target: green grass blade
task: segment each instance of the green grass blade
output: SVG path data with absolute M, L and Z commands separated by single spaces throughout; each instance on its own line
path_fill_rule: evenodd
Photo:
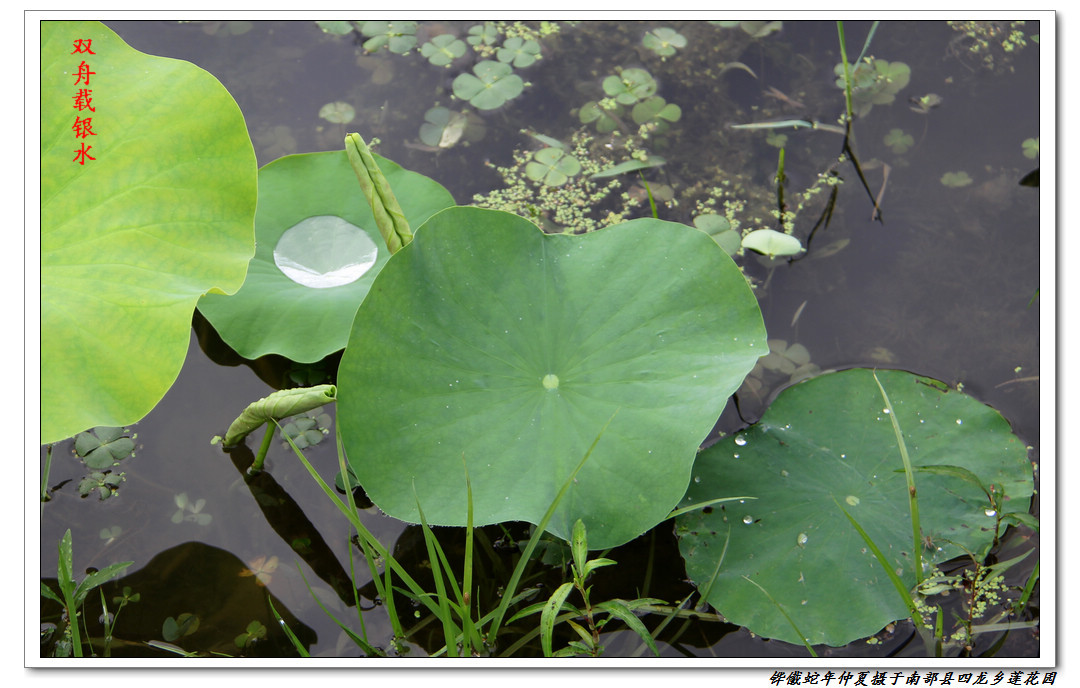
M 881 551 L 861 526 L 837 500 L 837 505 L 855 528 L 889 577 L 898 593 L 902 597 L 918 628 L 922 629 L 924 624 L 912 597 L 905 586 Z
M 390 553 L 366 527 L 359 518 L 355 510 L 350 510 L 312 466 L 289 436 L 282 434 L 301 463 L 331 501 L 353 526 L 361 539 L 367 542 L 370 546 L 386 564 L 388 573 L 392 570 L 397 574 L 411 591 L 434 613 L 438 616 L 438 607 L 425 596 L 425 592 Z M 351 500 L 351 492 L 347 491 L 347 497 Z
M 1039 578 L 1039 562 L 1036 562 L 1035 566 L 1024 587 L 1016 609 L 1017 616 L 1022 613 L 1027 603 L 1033 592 L 1035 585 Z
M 924 576 L 922 564 L 922 533 L 919 515 L 917 492 L 914 480 L 913 469 L 897 416 L 886 392 L 874 372 L 873 376 L 883 398 L 887 412 L 890 418 L 903 463 L 908 491 L 911 522 L 913 534 L 913 563 L 917 585 L 922 583 Z
M 740 497 L 723 498 L 719 498 L 706 501 L 693 505 L 673 510 L 664 520 L 668 520 L 703 508 L 714 504 L 733 501 L 756 500 L 756 497 L 748 496 L 738 496 Z
M 449 569 L 437 540 L 427 523 L 418 498 L 416 502 L 429 561 L 436 588 L 436 598 L 439 610 L 438 617 L 441 621 L 444 633 L 445 649 L 448 656 L 454 658 L 459 657 L 456 639 L 459 631 L 451 618 L 446 587 L 442 573 L 444 568 Z
M 803 645 L 813 657 L 818 657 L 809 642 L 807 638 L 800 630 L 791 617 L 787 613 L 783 606 L 770 595 L 766 589 L 745 575 L 741 576 L 760 590 L 776 607 L 792 627 L 801 640 Z
M 378 650 L 369 644 L 366 639 L 362 638 L 346 625 L 336 618 L 322 602 L 311 587 L 298 564 L 297 567 L 301 577 L 310 594 L 317 604 L 330 619 L 344 632 L 369 656 L 385 656 L 385 653 Z
M 573 583 L 567 582 L 562 584 L 542 607 L 541 611 L 540 630 L 542 649 L 545 657 L 553 657 L 553 631 L 556 619 L 562 608 L 563 603 L 573 589 Z
M 267 600 L 273 615 L 288 638 L 301 657 L 310 657 L 310 654 L 290 628 L 275 608 L 271 599 L 268 594 Z
M 653 636 L 641 620 L 630 609 L 623 601 L 615 599 L 599 603 L 595 608 L 603 610 L 622 621 L 632 630 L 642 638 L 658 658 L 660 655 Z
M 871 26 L 861 52 L 855 62 L 855 64 L 861 63 L 870 46 L 872 40 L 881 21 L 874 21 Z

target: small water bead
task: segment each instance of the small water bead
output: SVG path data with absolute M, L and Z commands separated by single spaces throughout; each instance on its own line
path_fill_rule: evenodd
M 735 444 L 740 446 L 744 446 L 748 443 L 744 435 L 737 435 L 734 440 Z
M 956 422 L 957 425 L 962 425 L 962 421 L 961 419 L 957 419 Z
M 700 483 L 701 481 L 701 480 L 700 476 L 695 476 L 694 478 L 694 482 L 696 483 Z
M 987 508 L 984 512 L 987 517 L 994 517 L 997 515 L 997 511 L 995 509 L 991 508 Z
M 749 515 L 745 515 L 742 520 L 744 524 L 748 524 L 748 525 L 753 523 L 753 518 Z
M 737 459 L 740 458 L 740 454 L 736 453 L 734 455 L 733 453 L 733 458 Z
M 306 287 L 320 289 L 342 286 L 356 281 L 374 265 L 378 256 L 378 247 L 370 237 L 360 228 L 337 216 L 325 215 L 306 218 L 284 232 L 278 241 L 273 252 L 275 264 L 282 273 L 291 280 Z
M 808 540 L 808 535 L 804 532 L 800 532 L 797 537 L 797 544 L 799 547 L 803 547 L 807 544 Z
M 888 408 L 884 408 L 883 411 L 883 413 L 888 414 L 890 413 L 890 410 Z

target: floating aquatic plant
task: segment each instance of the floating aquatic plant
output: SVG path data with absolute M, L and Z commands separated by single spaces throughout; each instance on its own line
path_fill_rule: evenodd
M 397 54 L 406 54 L 416 46 L 417 40 L 415 35 L 417 28 L 417 22 L 411 21 L 366 21 L 361 24 L 360 29 L 362 35 L 368 38 L 363 44 L 364 50 L 369 53 L 375 52 L 385 46 L 391 52 Z
M 694 217 L 693 222 L 694 226 L 711 236 L 716 243 L 721 246 L 729 256 L 734 256 L 742 246 L 742 238 L 740 233 L 732 228 L 731 223 L 726 217 L 713 213 L 706 213 Z
M 463 56 L 467 48 L 465 43 L 451 34 L 441 34 L 424 43 L 420 49 L 421 54 L 428 59 L 430 63 L 437 66 L 450 67 L 454 60 Z
M 501 62 L 487 60 L 477 63 L 473 68 L 473 74 L 465 73 L 458 75 L 451 84 L 455 96 L 468 101 L 477 109 L 488 110 L 500 107 L 507 101 L 519 96 L 524 88 L 524 82 L 518 75 L 514 74 L 511 66 Z
M 602 87 L 606 94 L 622 105 L 632 105 L 655 94 L 657 87 L 656 81 L 648 71 L 640 68 L 629 68 L 621 70 L 617 75 L 609 75 L 602 81 Z
M 473 49 L 479 51 L 483 48 L 493 46 L 498 42 L 499 34 L 497 27 L 491 22 L 485 22 L 484 24 L 474 25 L 468 31 L 467 42 L 475 48 Z
M 75 438 L 75 452 L 89 468 L 97 470 L 104 470 L 109 468 L 124 459 L 134 455 L 135 442 L 134 435 L 129 436 L 123 428 L 115 427 L 99 427 L 87 432 L 79 433 Z
M 347 35 L 353 32 L 354 28 L 353 24 L 348 21 L 315 21 L 316 25 L 325 33 L 342 36 Z
M 852 67 L 850 72 L 852 81 L 852 106 L 856 115 L 865 116 L 876 105 L 890 104 L 894 101 L 897 93 L 909 84 L 911 73 L 909 65 L 897 61 L 891 62 L 869 57 Z M 833 70 L 838 76 L 836 83 L 838 87 L 845 88 L 844 65 L 839 63 Z
M 420 139 L 425 145 L 438 149 L 450 148 L 459 143 L 463 138 L 475 141 L 482 137 L 486 127 L 478 117 L 469 117 L 470 113 L 453 111 L 441 106 L 436 106 L 428 110 L 425 114 L 425 123 L 421 125 L 419 133 Z
M 594 123 L 598 133 L 603 134 L 609 133 L 619 128 L 621 124 L 621 118 L 625 113 L 625 108 L 613 100 L 608 102 L 589 101 L 580 108 L 578 114 L 580 121 L 585 124 Z
M 499 61 L 510 64 L 515 68 L 524 68 L 530 66 L 540 59 L 541 47 L 537 41 L 530 39 L 526 39 L 517 36 L 506 39 L 501 47 L 497 49 L 496 56 Z
M 635 104 L 631 111 L 631 115 L 635 123 L 640 125 L 647 124 L 652 125 L 653 133 L 660 134 L 666 132 L 671 123 L 679 121 L 681 117 L 681 108 L 673 103 L 667 103 L 663 97 L 657 96 L 651 96 Z
M 561 149 L 552 147 L 548 147 L 537 151 L 533 155 L 533 159 L 525 166 L 525 173 L 532 180 L 541 182 L 549 186 L 561 186 L 582 170 L 581 165 L 578 160 Z

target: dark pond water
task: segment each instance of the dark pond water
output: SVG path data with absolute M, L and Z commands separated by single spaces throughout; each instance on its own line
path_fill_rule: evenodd
M 870 192 L 881 199 L 882 221 L 872 221 L 873 203 L 848 162 L 835 168 L 844 179 L 827 226 L 817 230 L 807 258 L 769 268 L 748 259 L 770 337 L 804 345 L 820 370 L 859 366 L 900 368 L 946 381 L 999 410 L 1040 461 L 1040 302 L 1028 305 L 1039 286 L 1039 191 L 1018 182 L 1039 163 L 1023 155 L 1022 141 L 1039 136 L 1039 45 L 1005 53 L 999 41 L 980 54 L 944 21 L 883 22 L 867 54 L 911 67 L 910 83 L 891 104 L 874 105 L 853 127 Z M 193 61 L 219 78 L 244 111 L 261 166 L 285 154 L 339 149 L 346 130 L 380 138 L 378 153 L 444 184 L 461 204 L 502 185 L 490 164 L 508 165 L 515 150 L 531 147 L 523 127 L 566 139 L 582 125 L 573 111 L 595 96 L 600 79 L 616 66 L 643 66 L 656 76 L 661 96 L 683 109 L 663 151 L 670 164 L 649 178 L 654 191 L 670 185 L 679 204 L 659 204 L 660 218 L 690 223 L 698 191 L 727 179 L 742 183 L 747 197 L 746 223 L 775 207 L 776 132 L 727 130 L 725 124 L 808 118 L 834 124 L 844 105 L 832 71 L 840 56 L 833 22 L 785 22 L 781 31 L 759 38 L 704 22 L 581 22 L 544 41 L 544 59 L 521 71 L 531 84 L 520 98 L 482 116 L 487 135 L 476 143 L 432 151 L 417 146 L 426 109 L 451 104 L 450 84 L 469 59 L 443 70 L 413 53 L 364 55 L 357 37 L 326 34 L 313 22 L 231 22 L 107 21 L 136 50 Z M 187 360 L 176 384 L 149 416 L 137 425 L 136 456 L 123 462 L 126 480 L 113 499 L 80 498 L 76 487 L 86 472 L 68 441 L 56 444 L 41 525 L 41 579 L 51 581 L 57 566 L 56 543 L 71 528 L 77 570 L 133 560 L 129 575 L 104 587 L 109 600 L 127 586 L 141 598 L 120 612 L 112 656 L 170 657 L 144 643 L 162 639 L 163 620 L 193 613 L 201 620 L 196 631 L 174 642 L 192 652 L 271 657 L 294 653 L 271 616 L 265 592 L 315 657 L 361 656 L 359 648 L 321 611 L 312 593 L 336 616 L 357 626 L 350 581 L 350 529 L 289 451 L 274 441 L 265 473 L 249 484 L 242 478 L 262 431 L 228 454 L 210 443 L 248 403 L 288 384 L 289 362 L 273 357 L 247 362 L 224 346 L 211 327 L 196 313 Z M 617 575 L 595 575 L 596 598 L 651 596 L 674 602 L 691 593 L 670 524 L 612 552 Z M 804 648 L 758 638 L 728 623 L 695 620 L 670 624 L 658 643 L 665 657 L 806 657 Z M 787 130 L 785 169 L 789 199 L 834 164 L 843 137 L 827 131 Z M 525 527 L 484 528 L 479 565 L 491 574 L 479 584 L 493 595 L 515 560 L 513 541 L 527 537 Z M 427 558 L 419 529 L 380 515 L 373 506 L 364 512 L 367 526 L 418 572 Z M 920 656 L 924 650 L 907 623 L 879 634 L 880 643 L 817 649 L 831 658 Z M 368 637 L 383 648 L 392 633 L 357 549 L 351 548 Z M 663 62 L 641 45 L 641 35 L 657 26 L 672 26 L 686 37 L 688 46 Z M 1009 632 L 996 656 L 1038 657 L 1038 627 Z M 786 378 L 766 376 L 756 393 L 740 393 L 741 415 L 753 420 Z M 606 635 L 607 657 L 643 656 L 647 653 L 632 633 Z M 421 619 L 409 655 L 421 656 L 442 646 L 441 630 Z M 353 105 L 357 119 L 344 126 L 318 118 L 321 106 L 337 100 Z M 326 441 L 307 452 L 327 481 L 336 475 L 335 449 Z M 826 191 L 796 216 L 796 233 L 805 237 L 824 212 Z M 463 36 L 475 22 L 420 22 L 419 41 L 449 31 Z M 255 620 L 270 629 L 266 638 L 241 651 L 233 641 Z M 1012 552 L 1038 547 L 1038 535 L 1021 527 L 1007 537 Z M 849 55 L 858 54 L 871 24 L 846 23 Z M 560 570 L 535 567 L 529 584 L 551 589 L 562 581 Z M 100 601 L 87 602 L 89 636 L 101 638 Z M 915 112 L 908 101 L 933 92 L 943 100 L 927 113 Z M 461 532 L 440 529 L 451 558 L 460 560 Z M 730 403 L 715 432 L 731 432 L 743 423 Z M 963 171 L 971 182 L 955 188 L 942 184 L 943 174 Z M 1033 561 L 1011 571 L 1008 583 L 1023 585 Z M 42 603 L 43 629 L 58 620 L 55 605 Z M 905 147 L 885 140 L 895 128 L 911 136 Z M 518 624 L 501 643 L 507 646 L 532 626 Z M 533 657 L 541 652 L 535 639 L 520 652 Z M 975 654 L 988 651 L 996 636 L 976 644 Z M 240 574 L 261 567 L 264 580 Z M 1037 619 L 1038 587 L 1030 606 Z M 180 493 L 192 507 L 178 510 Z M 719 73 L 722 63 L 744 65 Z

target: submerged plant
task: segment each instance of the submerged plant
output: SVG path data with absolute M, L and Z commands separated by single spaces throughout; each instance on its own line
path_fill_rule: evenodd
M 883 139 L 884 143 L 891 148 L 893 152 L 899 155 L 904 153 L 914 145 L 914 138 L 900 129 L 894 127 Z
M 966 171 L 958 171 L 954 172 L 947 172 L 941 177 L 940 182 L 944 186 L 952 188 L 957 188 L 970 185 L 973 181 Z
M 171 521 L 175 524 L 179 524 L 185 522 L 194 522 L 201 526 L 208 526 L 212 520 L 212 515 L 201 512 L 207 501 L 201 498 L 193 502 L 189 500 L 189 497 L 185 491 L 174 496 L 174 502 L 177 507 L 177 511 L 172 514 Z
M 319 110 L 319 117 L 333 123 L 347 124 L 355 118 L 355 110 L 352 105 L 344 102 L 337 101 L 326 104 Z
M 1036 159 L 1039 155 L 1039 137 L 1025 139 L 1022 144 L 1023 155 L 1030 159 Z
M 642 39 L 642 45 L 654 52 L 662 58 L 672 57 L 678 49 L 686 47 L 687 43 L 687 39 L 676 31 L 668 27 L 660 27 L 647 32 Z

